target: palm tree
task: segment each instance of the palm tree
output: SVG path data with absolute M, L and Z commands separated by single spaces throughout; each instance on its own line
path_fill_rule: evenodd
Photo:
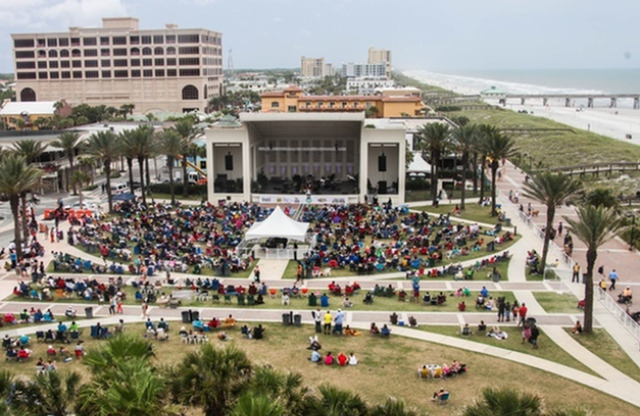
M 303 414 L 306 404 L 310 398 L 309 393 L 309 389 L 303 385 L 303 377 L 298 373 L 284 373 L 267 366 L 260 366 L 255 369 L 250 382 L 249 392 L 257 394 L 265 394 L 272 400 L 280 404 L 283 409 L 285 409 L 285 414 L 294 416 Z
M 587 248 L 586 256 L 587 264 L 585 291 L 585 301 L 583 325 L 584 332 L 589 333 L 592 331 L 593 321 L 593 270 L 597 257 L 597 251 L 600 246 L 615 237 L 615 233 L 623 226 L 617 215 L 614 208 L 595 207 L 591 205 L 585 205 L 577 209 L 578 219 L 573 219 L 565 216 L 564 218 L 568 225 L 568 230 L 575 236 L 586 244 Z
M 20 140 L 14 143 L 14 152 L 24 157 L 26 161 L 26 163 L 30 165 L 36 162 L 44 152 L 49 145 L 29 139 L 23 139 L 25 140 Z M 28 192 L 32 192 L 38 186 L 38 182 L 29 188 L 25 188 L 23 193 L 20 196 L 22 208 L 22 225 L 23 237 L 25 241 L 29 238 L 28 218 L 27 211 L 27 199 L 26 197 Z
M 111 338 L 108 343 L 102 345 L 98 348 L 89 349 L 83 360 L 83 364 L 89 367 L 92 373 L 98 375 L 110 368 L 116 366 L 119 361 L 124 361 L 135 358 L 139 358 L 147 360 L 154 356 L 152 345 L 148 340 L 128 334 L 122 336 Z
M 39 183 L 42 172 L 34 167 L 26 164 L 25 158 L 16 154 L 8 154 L 0 160 L 0 193 L 4 194 L 9 200 L 11 210 L 14 222 L 14 241 L 16 248 L 16 252 L 18 259 L 22 259 L 22 244 L 20 232 L 21 227 L 19 219 L 19 204 L 21 196 L 34 187 Z
M 462 159 L 462 177 L 461 200 L 460 207 L 463 211 L 465 208 L 465 201 L 466 181 L 469 164 L 470 153 L 473 151 L 478 141 L 478 134 L 477 127 L 471 124 L 466 124 L 454 130 L 454 138 L 456 147 L 458 152 L 461 153 Z
M 171 199 L 171 205 L 176 205 L 174 183 L 173 170 L 177 157 L 183 153 L 184 143 L 180 135 L 172 128 L 164 131 L 161 136 L 160 146 L 162 153 L 167 156 L 167 163 L 169 171 L 169 176 Z
M 84 184 L 89 182 L 91 178 L 89 175 L 84 172 L 80 171 L 74 171 L 70 181 L 75 188 L 78 184 L 79 186 L 78 191 L 80 208 L 82 209 L 83 198 L 82 189 Z
M 238 401 L 233 408 L 229 416 L 281 416 L 285 414 L 283 407 L 277 402 L 272 401 L 272 399 L 263 394 L 248 394 L 246 393 L 239 397 Z
M 87 142 L 87 152 L 94 156 L 102 162 L 104 166 L 106 177 L 106 186 L 108 201 L 109 212 L 113 211 L 111 187 L 111 164 L 121 153 L 122 148 L 120 142 L 115 134 L 110 131 L 101 131 L 91 135 Z
M 118 138 L 122 145 L 122 154 L 124 155 L 127 165 L 129 181 L 130 190 L 131 194 L 135 193 L 133 177 L 133 159 L 135 154 L 136 148 L 135 139 L 135 135 L 133 130 L 124 130 L 119 134 Z
M 0 398 L 3 398 L 0 401 L 0 415 L 9 415 L 13 414 L 9 410 L 12 403 L 8 399 L 14 389 L 15 383 L 15 378 L 12 372 L 3 369 L 0 373 Z
M 134 154 L 138 162 L 139 170 L 142 201 L 146 206 L 146 193 L 147 187 L 150 187 L 148 168 L 148 163 L 146 164 L 147 174 L 147 181 L 145 187 L 145 162 L 150 157 L 156 153 L 156 148 L 157 146 L 154 140 L 154 128 L 150 125 L 140 125 L 134 132 Z
M 320 396 L 311 402 L 309 408 L 305 414 L 311 416 L 341 416 L 345 415 L 356 416 L 362 416 L 367 414 L 368 409 L 364 400 L 357 394 L 352 393 L 351 391 L 345 390 L 325 384 L 319 387 Z
M 59 135 L 57 140 L 51 143 L 51 146 L 62 149 L 65 153 L 69 161 L 70 166 L 69 171 L 69 177 L 73 176 L 74 170 L 74 160 L 76 151 L 80 148 L 80 141 L 79 143 L 80 136 L 78 133 L 72 132 L 64 132 Z M 73 183 L 73 193 L 76 194 L 76 187 Z
M 501 160 L 511 157 L 515 154 L 514 141 L 509 137 L 503 134 L 496 128 L 492 126 L 488 126 L 484 129 L 485 136 L 481 143 L 481 147 L 484 157 L 490 160 L 490 166 L 492 178 L 491 182 L 492 187 L 491 191 L 492 193 L 491 216 L 497 216 L 496 205 L 496 176 Z
M 251 368 L 251 363 L 245 352 L 235 347 L 221 348 L 206 343 L 199 350 L 188 352 L 182 361 L 173 371 L 170 378 L 172 396 L 179 402 L 194 406 L 202 406 L 205 414 L 209 416 L 223 416 L 227 414 L 239 395 L 243 393 L 249 386 L 249 376 Z
M 440 164 L 442 155 L 448 150 L 451 144 L 451 130 L 449 125 L 444 123 L 437 122 L 435 123 L 428 123 L 418 129 L 418 136 L 422 139 L 421 146 L 424 158 L 429 160 L 431 167 L 431 190 L 433 203 L 436 204 Z
M 38 375 L 33 381 L 17 383 L 16 392 L 12 405 L 16 410 L 20 410 L 22 415 L 41 415 L 66 416 L 70 414 L 73 408 L 76 398 L 76 394 L 81 381 L 80 375 L 74 371 L 69 373 L 64 376 L 56 372 L 48 372 Z
M 182 163 L 183 187 L 183 196 L 187 197 L 187 187 L 188 183 L 187 172 L 187 154 L 190 150 L 190 146 L 196 138 L 203 134 L 203 129 L 197 126 L 196 125 L 192 117 L 184 117 L 177 122 L 174 126 L 175 129 L 182 138 L 183 142 Z
M 386 401 L 382 404 L 378 404 L 370 410 L 369 415 L 372 416 L 417 416 L 421 414 L 418 410 L 411 408 L 407 408 L 403 401 L 392 397 L 387 397 Z
M 549 171 L 535 174 L 529 182 L 525 183 L 523 195 L 547 206 L 546 216 L 546 223 L 541 261 L 542 268 L 546 267 L 546 262 L 556 208 L 569 201 L 576 196 L 581 189 L 580 183 L 561 173 L 553 173 Z
M 464 416 L 542 416 L 542 401 L 540 397 L 536 395 L 527 393 L 520 393 L 515 390 L 507 388 L 503 389 L 486 388 L 482 392 L 482 398 L 472 405 L 466 408 L 462 414 Z

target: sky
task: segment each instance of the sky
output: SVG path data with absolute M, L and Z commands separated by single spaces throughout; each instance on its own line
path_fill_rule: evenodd
M 183 28 L 205 28 L 223 33 L 224 65 L 226 70 L 231 50 L 234 68 L 294 68 L 300 66 L 300 56 L 324 57 L 326 63 L 366 62 L 368 47 L 391 50 L 395 69 L 462 70 L 485 69 L 640 68 L 640 1 L 632 0 L 313 0 L 0 0 L 0 72 L 13 72 L 11 33 L 39 33 L 67 31 L 69 26 L 100 27 L 102 17 L 130 16 L 139 18 L 141 30 L 163 28 L 166 23 L 174 23 Z

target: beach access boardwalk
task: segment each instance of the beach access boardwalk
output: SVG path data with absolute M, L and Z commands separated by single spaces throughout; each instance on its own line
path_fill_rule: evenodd
M 577 309 L 575 314 L 554 314 L 545 312 L 533 295 L 534 291 L 571 292 L 581 299 L 585 288 L 582 284 L 571 283 L 571 264 L 562 263 L 556 271 L 560 279 L 549 281 L 527 281 L 525 274 L 525 257 L 528 249 L 542 249 L 538 226 L 544 224 L 544 207 L 533 205 L 540 210 L 540 216 L 529 219 L 520 217 L 517 207 L 506 199 L 509 189 L 522 189 L 524 175 L 508 163 L 502 179 L 498 182 L 499 200 L 522 238 L 508 249 L 512 257 L 508 271 L 508 279 L 495 283 L 491 281 L 466 281 L 462 283 L 450 280 L 421 281 L 421 290 L 455 290 L 463 284 L 475 292 L 485 285 L 491 291 L 512 291 L 520 303 L 525 302 L 529 308 L 529 315 L 534 316 L 545 334 L 571 355 L 600 376 L 591 375 L 535 356 L 471 341 L 461 337 L 449 336 L 398 326 L 392 328 L 394 334 L 475 352 L 513 361 L 543 370 L 599 390 L 639 407 L 640 403 L 640 384 L 611 366 L 580 345 L 565 329 L 581 318 L 582 312 Z M 254 309 L 223 304 L 217 307 L 179 307 L 174 309 L 152 306 L 148 312 L 151 319 L 179 320 L 184 310 L 191 309 L 199 311 L 202 318 L 221 317 L 231 314 L 240 321 L 282 322 L 282 313 L 288 313 L 288 309 Z M 407 321 L 409 315 L 413 315 L 421 326 L 438 325 L 458 326 L 466 322 L 476 324 L 482 319 L 490 326 L 497 322 L 496 313 L 464 312 L 432 312 L 424 311 L 399 312 L 400 318 Z M 638 263 L 638 255 L 627 251 L 620 241 L 612 241 L 600 251 L 598 264 L 615 265 L 621 276 L 621 286 L 628 284 L 640 287 L 639 277 L 631 273 Z M 405 273 L 396 273 L 342 278 L 337 271 L 334 276 L 304 280 L 309 290 L 324 291 L 330 281 L 345 282 L 357 280 L 365 291 L 377 284 L 409 289 L 410 282 L 404 279 Z M 630 359 L 640 366 L 637 339 L 596 299 L 594 312 L 596 325 L 605 328 L 629 355 Z M 54 314 L 64 314 L 67 303 L 60 302 L 6 301 L 19 279 L 14 272 L 2 272 L 0 278 L 0 312 L 18 312 L 25 308 L 50 308 Z M 142 322 L 140 305 L 124 305 L 122 315 L 109 316 L 107 306 L 70 301 L 81 314 L 85 306 L 92 306 L 95 319 L 77 321 L 82 326 L 89 326 L 99 321 L 104 325 L 111 325 L 122 319 L 126 322 Z M 387 322 L 392 311 L 360 310 L 346 310 L 346 324 L 367 331 L 371 322 Z M 294 280 L 282 279 L 283 263 L 263 259 L 259 261 L 262 279 L 269 287 L 280 288 L 291 286 Z M 88 259 L 98 259 L 64 242 L 51 243 L 44 239 L 45 255 L 43 260 L 46 265 L 53 258 L 52 251 L 59 251 Z M 225 284 L 249 284 L 250 278 L 223 278 Z M 303 324 L 313 324 L 310 311 L 294 311 L 301 314 Z M 0 337 L 6 333 L 13 335 L 23 332 L 25 328 L 13 329 L 9 327 L 0 331 Z M 583 256 L 580 243 L 575 241 L 574 257 L 578 262 Z M 54 324 L 28 327 L 29 332 L 51 328 Z M 558 217 L 574 214 L 571 208 L 562 208 Z M 196 276 L 172 273 L 172 278 L 179 280 Z M 107 281 L 109 274 L 92 276 Z M 89 274 L 71 274 L 75 278 L 89 277 Z M 61 226 L 66 233 L 69 227 L 66 222 Z M 329 305 L 334 310 L 342 305 Z M 428 203 L 416 203 L 411 205 L 428 205 Z M 521 197 L 525 207 L 527 202 Z

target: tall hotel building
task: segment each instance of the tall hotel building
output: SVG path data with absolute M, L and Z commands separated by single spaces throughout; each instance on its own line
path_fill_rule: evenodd
M 16 84 L 15 88 L 17 101 L 58 101 L 64 99 L 71 105 L 80 104 L 118 106 L 125 104 L 135 104 L 135 112 L 143 113 L 153 110 L 179 112 L 195 110 L 205 111 L 210 98 L 220 95 L 223 78 L 222 33 L 201 29 L 180 29 L 175 25 L 166 25 L 166 29 L 154 30 L 140 30 L 137 18 L 103 18 L 103 28 L 85 28 L 71 27 L 68 32 L 50 33 L 12 34 Z

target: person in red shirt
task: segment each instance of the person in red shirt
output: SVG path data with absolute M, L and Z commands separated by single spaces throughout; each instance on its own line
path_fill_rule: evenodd
M 519 307 L 518 314 L 520 319 L 518 323 L 518 326 L 523 326 L 526 319 L 527 312 L 528 310 L 525 303 L 523 303 L 520 308 Z
M 340 352 L 338 356 L 338 362 L 340 366 L 346 366 L 347 362 L 348 362 L 348 358 L 344 353 Z

